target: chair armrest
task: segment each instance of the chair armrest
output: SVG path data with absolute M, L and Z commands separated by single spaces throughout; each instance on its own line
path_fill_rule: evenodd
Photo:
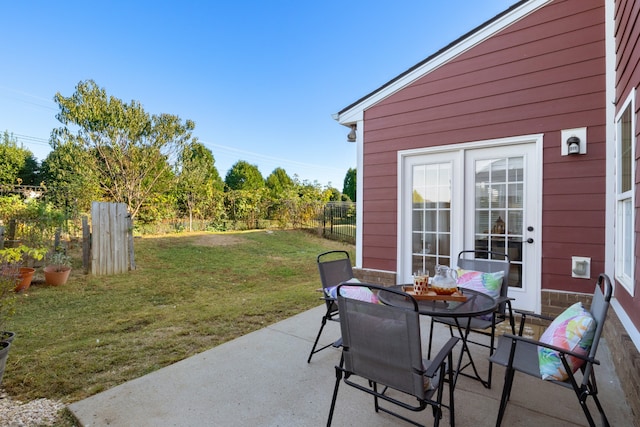
M 314 290 L 322 295 L 322 296 L 319 297 L 319 299 L 327 302 L 332 301 L 337 301 L 337 299 L 332 297 L 325 292 L 325 288 L 318 288 Z
M 519 314 L 523 317 L 523 319 L 528 316 L 528 317 L 532 317 L 544 320 L 552 321 L 555 319 L 552 317 L 541 314 L 538 314 L 532 311 L 525 310 L 519 309 L 514 309 L 513 311 Z
M 528 343 L 534 345 L 551 349 L 552 350 L 581 359 L 582 360 L 593 363 L 599 365 L 600 363 L 598 360 L 590 358 L 588 355 L 581 354 L 549 344 L 543 343 L 539 341 L 524 337 L 507 333 L 502 336 L 512 340 L 512 345 L 520 341 Z
M 496 298 L 495 299 L 499 305 L 500 304 L 509 301 L 514 301 L 515 299 L 515 298 L 499 296 Z
M 524 329 L 526 321 L 527 316 L 549 321 L 555 320 L 551 317 L 536 313 L 531 311 L 519 309 L 514 309 L 513 311 L 521 315 L 520 325 L 519 328 L 518 335 L 522 336 Z
M 430 363 L 424 374 L 425 376 L 429 377 L 433 377 L 442 364 L 448 356 L 452 351 L 455 346 L 460 339 L 461 338 L 455 337 L 451 337 L 447 342 L 440 350 L 434 358 L 430 360 Z

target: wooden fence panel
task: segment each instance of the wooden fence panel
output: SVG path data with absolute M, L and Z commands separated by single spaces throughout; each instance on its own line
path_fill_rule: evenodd
M 125 203 L 114 203 L 92 202 L 92 239 L 91 250 L 92 256 L 91 269 L 93 275 L 108 275 L 124 273 L 130 269 L 128 261 L 129 255 L 128 248 L 129 214 Z

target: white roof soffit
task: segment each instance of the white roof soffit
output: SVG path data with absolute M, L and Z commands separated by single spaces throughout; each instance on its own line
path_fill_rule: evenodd
M 515 4 L 508 9 L 466 34 L 442 49 L 359 100 L 332 116 L 336 120 L 342 124 L 347 125 L 362 119 L 364 110 L 386 98 L 468 50 L 550 2 L 554 0 L 524 0 Z

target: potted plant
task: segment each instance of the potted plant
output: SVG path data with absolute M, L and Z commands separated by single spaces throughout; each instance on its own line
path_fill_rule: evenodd
M 71 272 L 71 257 L 60 251 L 56 251 L 48 258 L 49 264 L 44 269 L 45 282 L 50 285 L 56 286 L 65 284 Z
M 2 268 L 3 275 L 14 277 L 15 290 L 16 292 L 29 289 L 36 268 L 23 266 L 30 261 L 39 260 L 43 259 L 46 252 L 46 248 L 30 248 L 25 245 L 21 245 L 13 248 L 7 248 L 0 250 L 0 259 L 3 263 Z
M 6 248 L 0 251 L 0 383 L 1 383 L 10 347 L 15 334 L 13 332 L 6 330 L 6 324 L 15 311 L 16 294 L 15 291 L 16 283 L 19 278 L 19 264 L 8 260 L 12 257 L 13 253 L 7 253 Z

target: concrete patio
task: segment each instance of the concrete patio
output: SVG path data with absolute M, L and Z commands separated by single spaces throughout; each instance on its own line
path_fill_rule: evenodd
M 70 405 L 70 409 L 83 426 L 321 426 L 326 424 L 335 378 L 333 366 L 339 361 L 340 351 L 331 348 L 316 354 L 309 365 L 306 360 L 324 311 L 324 306 L 320 306 L 147 375 Z M 571 391 L 517 373 L 503 426 L 525 426 L 567 427 L 588 425 L 577 401 Z M 460 376 L 455 392 L 456 425 L 460 427 L 494 426 L 502 387 L 504 369 L 495 367 L 492 390 L 486 390 L 479 382 Z M 601 364 L 596 370 L 600 398 L 612 426 L 623 427 L 639 425 L 640 421 L 633 419 L 612 366 L 607 342 L 603 340 L 598 351 Z M 374 413 L 371 397 L 343 384 L 340 388 L 333 426 L 402 426 L 408 424 L 382 413 Z M 339 336 L 339 325 L 330 321 L 323 334 L 326 343 Z M 410 418 L 432 425 L 432 412 L 427 410 L 417 414 L 409 414 Z M 436 325 L 435 342 L 441 345 L 448 337 L 448 330 Z M 481 368 L 486 373 L 486 358 L 478 356 Z M 440 426 L 449 426 L 447 411 Z M 424 319 L 423 334 L 428 333 L 428 319 Z M 594 409 L 597 423 L 599 417 Z

